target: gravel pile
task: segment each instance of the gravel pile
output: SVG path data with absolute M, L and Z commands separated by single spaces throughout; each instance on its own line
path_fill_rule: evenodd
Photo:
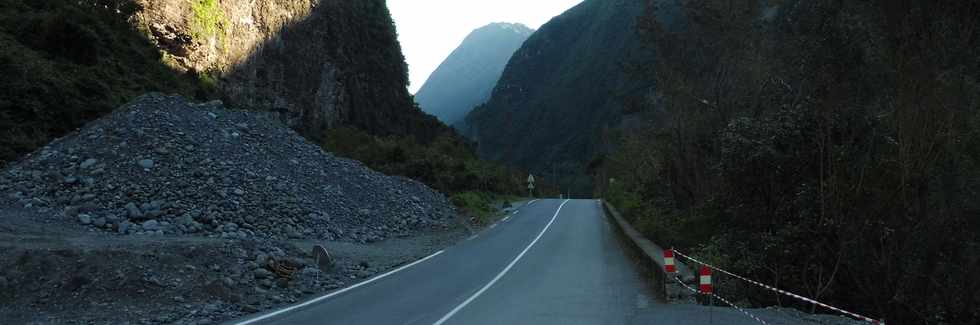
M 387 176 L 371 170 L 356 161 L 335 157 L 309 142 L 266 113 L 228 110 L 219 103 L 193 104 L 177 96 L 148 94 L 74 133 L 56 141 L 0 172 L 0 192 L 8 202 L 37 210 L 56 219 L 79 223 L 105 232 L 144 235 L 189 234 L 232 238 L 311 239 L 371 242 L 417 230 L 446 226 L 455 211 L 444 196 L 413 180 Z

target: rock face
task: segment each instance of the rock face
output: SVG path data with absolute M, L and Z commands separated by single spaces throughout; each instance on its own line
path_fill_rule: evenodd
M 199 74 L 205 82 L 214 83 L 227 103 L 237 107 L 282 112 L 287 123 L 306 135 L 318 136 L 322 128 L 350 124 L 376 134 L 410 134 L 425 138 L 438 123 L 415 108 L 407 91 L 407 69 L 385 0 L 137 0 L 143 9 L 133 16 L 139 26 L 144 26 L 165 55 L 165 61 L 177 68 Z
M 494 23 L 472 31 L 464 40 L 429 77 L 426 82 L 416 94 L 416 100 L 424 111 L 435 116 L 445 123 L 451 125 L 458 123 L 476 106 L 485 103 L 490 97 L 492 91 L 511 56 L 534 31 L 523 24 Z
M 581 175 L 576 181 L 588 182 L 589 178 L 584 175 L 586 165 L 600 150 L 599 139 L 604 128 L 618 125 L 623 107 L 622 95 L 644 87 L 630 83 L 623 65 L 630 62 L 631 56 L 639 54 L 635 18 L 642 14 L 645 0 L 587 0 L 545 24 L 526 41 L 510 60 L 487 103 L 476 108 L 467 117 L 463 132 L 478 143 L 481 157 L 502 161 L 529 169 L 537 174 L 552 174 L 556 167 L 558 175 Z M 591 193 L 591 185 L 574 184 L 578 191 Z M 571 180 L 563 180 L 562 184 L 570 184 Z
M 369 242 L 412 231 L 445 226 L 454 211 L 444 196 L 415 181 L 398 177 L 390 177 L 368 169 L 358 162 L 332 156 L 271 117 L 269 113 L 225 110 L 219 103 L 192 104 L 176 96 L 148 94 L 0 171 L 0 195 L 18 205 L 39 210 L 39 214 L 58 216 L 57 220 L 122 234 L 163 234 L 282 239 L 309 238 Z

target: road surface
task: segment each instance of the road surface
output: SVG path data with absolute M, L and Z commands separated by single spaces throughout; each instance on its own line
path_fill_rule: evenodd
M 275 311 L 238 320 L 230 324 L 533 324 L 631 324 L 638 313 L 654 304 L 654 296 L 618 242 L 612 225 L 606 219 L 598 202 L 593 200 L 539 200 L 522 207 L 510 216 L 471 238 L 423 260 L 346 291 L 333 293 L 288 310 Z

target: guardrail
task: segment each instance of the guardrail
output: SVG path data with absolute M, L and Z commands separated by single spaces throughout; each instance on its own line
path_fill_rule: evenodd
M 803 302 L 812 304 L 840 314 L 845 315 L 853 319 L 868 323 L 875 325 L 885 325 L 884 320 L 879 320 L 840 308 L 820 301 L 774 287 L 748 278 L 707 263 L 688 255 L 674 249 L 670 249 L 670 255 L 675 255 L 685 259 L 692 263 L 701 265 L 701 284 L 702 288 L 697 293 L 714 298 L 716 298 L 762 324 L 766 325 L 769 324 L 713 292 L 711 288 L 713 286 L 710 275 L 713 270 L 729 276 L 733 278 L 764 289 L 779 294 L 793 298 Z M 706 284 L 704 279 L 707 274 L 707 282 Z M 703 288 L 707 285 L 707 291 Z M 681 282 L 678 278 L 676 281 Z
M 666 282 L 673 282 L 697 295 L 701 295 L 706 298 L 717 299 L 761 324 L 768 325 L 767 322 L 719 295 L 713 289 L 712 270 L 767 290 L 827 309 L 854 319 L 876 325 L 884 325 L 885 321 L 876 319 L 853 312 L 810 298 L 780 289 L 748 278 L 710 264 L 672 248 L 665 250 L 642 235 L 625 220 L 612 205 L 605 201 L 601 201 L 607 216 L 613 219 L 628 241 L 654 275 L 657 287 L 661 289 L 661 299 L 666 300 Z M 700 265 L 697 289 L 686 284 L 694 282 L 695 278 L 694 274 L 688 266 L 675 258 L 675 256 L 685 259 L 690 263 Z
M 664 262 L 662 258 L 664 249 L 645 237 L 629 224 L 614 207 L 607 202 L 603 200 L 602 205 L 605 211 L 605 215 L 611 218 L 618 227 L 617 228 L 624 236 L 627 243 L 639 257 L 639 261 L 643 263 L 645 268 L 649 270 L 655 282 L 654 284 L 658 289 L 661 301 L 667 301 L 667 295 L 666 284 L 673 279 L 673 274 L 668 277 L 664 267 Z M 685 265 L 677 262 L 676 267 L 677 275 L 683 280 L 687 282 L 693 282 L 695 279 L 693 272 Z

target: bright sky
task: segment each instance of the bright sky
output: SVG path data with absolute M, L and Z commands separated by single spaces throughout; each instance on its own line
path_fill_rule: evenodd
M 414 94 L 424 83 L 427 78 L 438 66 L 463 40 L 472 30 L 496 22 L 521 23 L 535 30 L 551 19 L 581 2 L 583 0 L 387 0 L 388 6 L 395 22 L 402 48 L 408 64 L 411 84 L 410 92 Z

